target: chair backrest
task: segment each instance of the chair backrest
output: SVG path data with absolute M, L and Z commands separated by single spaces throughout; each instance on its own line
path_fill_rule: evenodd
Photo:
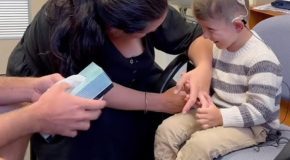
M 266 19 L 257 24 L 253 29 L 261 38 L 274 52 L 278 58 L 282 66 L 283 83 L 282 86 L 282 98 L 289 100 L 290 100 L 290 95 L 289 91 L 290 83 L 290 15 L 284 15 L 280 16 L 277 16 Z

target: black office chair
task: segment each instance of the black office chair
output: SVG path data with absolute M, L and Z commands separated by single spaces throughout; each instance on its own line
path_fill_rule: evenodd
M 179 70 L 185 65 L 186 65 L 186 71 L 190 70 L 194 68 L 194 66 L 191 62 L 188 57 L 187 52 L 183 52 L 185 53 L 180 54 L 173 59 L 164 70 L 159 78 L 159 80 L 155 85 L 156 91 L 160 93 L 161 93 L 165 91 L 170 88 L 170 85 L 174 77 Z

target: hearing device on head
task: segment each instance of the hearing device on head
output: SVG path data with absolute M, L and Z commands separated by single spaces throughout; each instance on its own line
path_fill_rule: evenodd
M 237 0 L 237 2 L 244 6 L 246 6 L 245 0 Z
M 232 19 L 232 23 L 236 21 L 240 20 L 245 24 L 246 24 L 246 20 L 245 19 L 248 15 L 248 10 L 246 6 L 245 0 L 237 0 L 237 2 L 243 6 L 244 6 L 244 7 L 246 11 L 246 15 L 240 15 Z
M 245 18 L 247 17 L 244 15 L 239 15 L 239 16 L 232 19 L 232 23 L 236 21 L 240 20 L 244 22 L 245 21 L 244 17 Z

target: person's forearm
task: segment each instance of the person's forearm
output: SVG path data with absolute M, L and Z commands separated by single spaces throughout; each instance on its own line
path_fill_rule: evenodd
M 152 111 L 161 112 L 161 108 L 164 108 L 163 104 L 165 104 L 166 103 L 163 98 L 161 94 L 155 93 L 146 93 L 147 105 L 146 107 L 145 96 L 145 92 L 135 90 L 128 88 L 125 87 L 115 83 L 113 89 L 104 96 L 104 98 L 107 102 L 107 105 L 112 108 L 123 110 L 145 110 Z
M 33 79 L 35 78 L 27 78 L 7 77 L 1 77 L 0 80 L 0 105 L 14 104 L 22 102 L 30 102 L 31 95 L 33 90 Z
M 38 131 L 39 125 L 37 125 L 38 121 L 33 117 L 35 117 L 29 107 L 25 107 L 20 109 L 6 113 L 0 114 L 0 129 L 1 127 L 0 134 L 0 147 L 1 147 L 15 141 L 16 140 L 22 137 Z
M 204 38 L 202 37 L 204 36 L 201 36 L 194 41 L 192 43 L 190 46 L 188 53 L 189 58 L 190 58 L 195 65 L 195 66 L 199 66 L 201 65 L 206 67 L 210 67 L 211 69 L 212 63 L 212 56 L 213 45 L 211 41 Z

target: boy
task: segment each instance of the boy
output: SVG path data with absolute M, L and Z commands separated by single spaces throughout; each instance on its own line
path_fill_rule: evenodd
M 165 120 L 158 128 L 155 138 L 155 156 L 156 160 L 189 160 L 212 159 L 226 154 L 232 151 L 258 144 L 265 141 L 268 130 L 279 128 L 279 105 L 282 79 L 281 75 L 280 64 L 272 50 L 259 38 L 257 34 L 247 28 L 245 19 L 248 15 L 248 11 L 244 0 L 195 0 L 193 4 L 193 9 L 195 16 L 202 27 L 204 37 L 209 39 L 214 42 L 216 47 L 221 50 L 214 50 L 212 85 L 214 92 L 211 98 L 207 93 L 199 95 L 200 102 L 206 102 L 206 104 L 196 104 L 193 110 L 187 112 L 189 108 L 184 108 L 185 114 L 177 114 Z

